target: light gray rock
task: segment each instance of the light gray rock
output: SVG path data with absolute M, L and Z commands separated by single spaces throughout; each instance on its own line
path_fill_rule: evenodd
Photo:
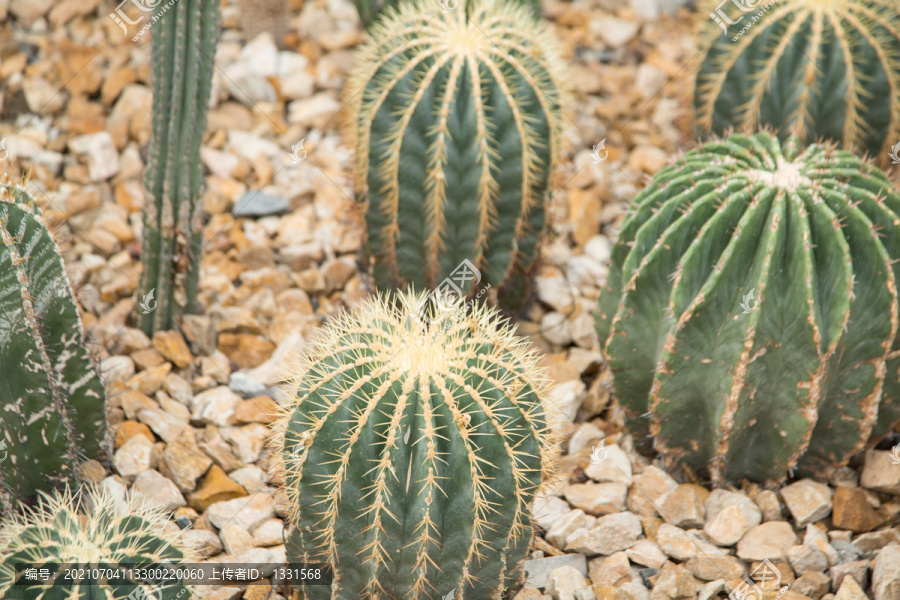
M 872 591 L 874 595 L 874 600 L 900 600 L 900 545 L 890 545 L 881 549 L 876 557 L 872 580 Z
M 809 479 L 804 479 L 784 487 L 780 492 L 798 527 L 804 527 L 808 524 L 826 518 L 832 511 L 832 491 L 828 486 Z
M 762 515 L 758 506 L 744 494 L 722 490 L 714 490 L 710 495 L 706 504 L 707 521 L 703 530 L 716 545 L 723 546 L 730 546 L 736 543 L 753 527 L 760 524 L 762 520 Z
M 249 531 L 264 521 L 275 517 L 275 503 L 271 495 L 264 493 L 257 493 L 249 496 L 216 503 L 211 505 L 206 513 L 211 523 L 220 529 L 228 523 L 233 523 Z
M 814 546 L 806 545 L 796 545 L 788 550 L 787 557 L 792 567 L 796 574 L 801 575 L 809 571 L 823 572 L 828 569 L 828 561 L 824 553 Z
M 282 197 L 264 193 L 260 191 L 251 190 L 244 193 L 232 207 L 232 215 L 236 217 L 259 217 L 284 214 L 290 211 L 290 201 Z
M 533 509 L 534 520 L 539 526 L 545 530 L 549 530 L 555 523 L 558 519 L 567 514 L 572 510 L 566 501 L 554 495 L 548 495 L 542 492 L 536 498 Z
M 114 454 L 113 462 L 117 472 L 124 478 L 131 478 L 150 468 L 153 447 L 153 443 L 143 435 L 137 435 L 128 439 Z
M 224 427 L 230 424 L 230 420 L 241 398 L 225 386 L 219 386 L 200 393 L 192 399 L 192 420 L 200 424 L 212 424 L 220 427 Z
M 219 553 L 224 549 L 220 537 L 211 531 L 203 529 L 188 529 L 183 532 L 183 536 L 186 543 L 197 551 L 200 556 L 206 558 Z
M 798 544 L 799 540 L 790 524 L 784 521 L 769 521 L 751 528 L 738 542 L 736 555 L 740 558 L 747 561 L 778 560 L 785 558 L 787 551 L 793 546 Z
M 228 554 L 237 555 L 241 554 L 255 547 L 253 536 L 243 528 L 233 523 L 227 523 L 220 529 L 219 536 L 222 541 L 225 550 Z
M 627 493 L 627 486 L 623 483 L 586 483 L 567 485 L 563 492 L 566 499 L 572 506 L 584 510 L 587 514 L 602 515 L 616 513 L 624 510 Z
M 571 550 L 588 555 L 602 554 L 607 555 L 629 548 L 635 543 L 642 532 L 642 526 L 639 518 L 630 512 L 621 512 L 600 517 L 595 526 L 573 539 L 569 538 L 566 550 Z
M 632 481 L 632 468 L 630 459 L 624 451 L 616 444 L 598 445 L 593 453 L 591 462 L 585 470 L 585 474 L 595 481 L 619 483 L 630 485 Z
M 545 588 L 548 576 L 555 570 L 564 567 L 569 567 L 574 569 L 582 577 L 587 577 L 587 561 L 585 556 L 580 554 L 566 554 L 558 556 L 554 556 L 523 561 L 527 579 L 526 583 L 536 588 Z
M 156 508 L 161 508 L 167 512 L 171 512 L 178 508 L 186 505 L 185 499 L 175 484 L 154 470 L 145 470 L 137 476 L 130 490 L 131 498 L 139 503 Z
M 252 531 L 253 541 L 254 545 L 262 547 L 279 545 L 284 543 L 284 535 L 285 529 L 284 522 L 280 519 L 275 518 L 264 521 L 260 524 Z
M 639 540 L 631 547 L 626 550 L 626 554 L 631 562 L 644 566 L 657 569 L 660 568 L 667 559 L 667 557 L 655 542 L 648 540 Z
M 587 579 L 578 569 L 567 565 L 555 569 L 547 575 L 545 589 L 546 593 L 550 595 L 553 600 L 592 600 L 594 596 Z

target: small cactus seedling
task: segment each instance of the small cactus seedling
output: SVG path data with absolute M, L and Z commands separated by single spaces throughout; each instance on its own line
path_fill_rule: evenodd
M 0 597 L 9 599 L 90 600 L 101 598 L 105 600 L 191 600 L 190 589 L 171 579 L 166 582 L 152 579 L 152 573 L 162 568 L 171 568 L 196 557 L 193 550 L 185 544 L 176 525 L 168 521 L 163 512 L 120 499 L 110 492 L 87 486 L 77 493 L 66 490 L 58 495 L 41 495 L 36 506 L 0 524 Z M 103 569 L 110 573 L 119 572 L 114 581 L 88 583 L 84 581 L 62 582 L 62 574 L 53 585 L 43 586 L 41 580 L 29 585 L 20 577 L 16 584 L 16 568 L 41 564 Z M 151 579 L 141 579 L 143 571 L 149 572 Z M 125 572 L 125 568 L 132 568 L 131 577 Z
M 900 339 L 897 334 L 900 267 L 900 201 L 884 173 L 851 153 L 823 145 L 802 146 L 795 137 L 783 145 L 767 132 L 709 142 L 657 173 L 649 187 L 638 195 L 622 226 L 599 303 L 598 332 L 612 371 L 614 391 L 639 442 L 656 436 L 656 448 L 671 467 L 681 462 L 696 470 L 708 471 L 715 481 L 749 478 L 760 482 L 782 479 L 790 469 L 825 478 L 872 440 L 880 439 L 900 421 Z
M 201 244 L 201 211 L 199 196 L 203 180 L 200 159 L 200 146 L 205 128 L 219 27 L 219 0 L 179 0 L 164 13 L 152 29 L 153 108 L 152 113 L 152 133 L 145 184 L 151 197 L 144 210 L 143 223 L 141 298 L 156 298 L 155 310 L 143 310 L 139 317 L 142 329 L 149 335 L 178 325 L 182 314 L 194 311 L 198 285 Z
M 484 283 L 498 290 L 502 304 L 517 309 L 525 297 L 529 273 L 536 259 L 546 218 L 545 207 L 551 174 L 559 154 L 561 119 L 561 70 L 555 43 L 524 6 L 493 0 L 483 0 L 467 6 L 443 13 L 435 2 L 406 2 L 376 23 L 348 85 L 350 122 L 347 133 L 356 150 L 356 197 L 366 211 L 368 237 L 367 251 L 374 263 L 374 277 L 379 288 L 434 288 L 467 259 L 484 274 Z M 462 293 L 473 294 L 474 281 Z
M 84 345 L 85 338 L 75 298 L 58 248 L 41 215 L 41 211 L 23 187 L 11 184 L 5 176 L 0 182 L 0 507 L 10 511 L 14 500 L 29 501 L 40 491 L 77 474 L 79 463 L 86 459 L 108 460 L 111 445 L 107 433 L 105 392 L 97 369 Z
M 385 599 L 438 600 L 453 592 L 455 600 L 499 598 L 523 583 L 522 565 L 532 538 L 531 507 L 536 493 L 551 471 L 556 441 L 555 419 L 547 402 L 547 383 L 536 369 L 536 358 L 490 308 L 476 307 L 468 315 L 460 301 L 444 310 L 424 303 L 424 296 L 402 294 L 393 301 L 383 298 L 367 301 L 353 313 L 333 320 L 300 369 L 295 395 L 275 429 L 276 473 L 283 478 L 290 506 L 289 557 L 295 562 L 326 562 L 335 565 L 331 600 Z
M 756 2 L 752 10 L 747 9 L 748 2 L 711 0 L 701 13 L 706 22 L 701 43 L 701 58 L 694 97 L 698 129 L 721 135 L 729 129 L 752 134 L 761 126 L 776 128 L 782 140 L 793 134 L 808 142 L 829 139 L 843 143 L 846 148 L 860 153 L 867 152 L 885 165 L 892 145 L 900 140 L 900 4 L 893 0 L 779 0 L 770 6 Z

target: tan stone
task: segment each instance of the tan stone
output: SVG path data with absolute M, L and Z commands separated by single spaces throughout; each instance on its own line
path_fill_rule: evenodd
M 224 471 L 218 465 L 212 465 L 196 491 L 188 497 L 188 504 L 199 512 L 203 512 L 214 503 L 247 496 L 246 490 L 236 482 L 230 479 Z
M 117 449 L 123 445 L 129 439 L 137 435 L 143 435 L 152 442 L 155 442 L 156 440 L 148 426 L 142 423 L 126 420 L 121 423 L 117 429 L 114 447 Z
M 218 349 L 242 369 L 247 369 L 259 366 L 271 356 L 275 349 L 275 344 L 259 336 L 250 334 L 243 334 L 223 333 L 219 335 Z
M 239 425 L 251 423 L 259 423 L 266 424 L 272 422 L 277 414 L 279 409 L 277 403 L 268 396 L 258 396 L 250 399 L 241 401 L 236 408 L 233 418 L 234 424 Z
M 190 365 L 193 359 L 190 351 L 182 335 L 176 331 L 158 331 L 153 338 L 153 345 L 164 357 L 171 361 L 180 368 L 184 368 Z
M 709 492 L 700 486 L 693 484 L 681 484 L 678 488 L 666 495 L 660 507 L 660 513 L 667 522 L 678 527 L 685 528 L 703 527 L 705 520 L 705 500 L 709 496 Z
M 884 517 L 870 505 L 863 490 L 859 488 L 838 487 L 835 491 L 833 499 L 833 511 L 832 518 L 835 528 L 846 529 L 859 533 L 868 532 L 880 526 L 884 521 Z

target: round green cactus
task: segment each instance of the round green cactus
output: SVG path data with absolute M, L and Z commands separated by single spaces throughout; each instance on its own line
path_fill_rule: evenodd
M 775 127 L 783 139 L 793 134 L 808 142 L 826 139 L 842 142 L 847 149 L 876 156 L 885 165 L 893 144 L 900 143 L 900 4 L 893 0 L 711 0 L 701 14 L 708 19 L 701 42 L 701 58 L 694 98 L 699 129 L 721 134 L 730 128 L 751 134 L 761 126 Z
M 0 508 L 10 511 L 16 501 L 30 502 L 39 491 L 76 476 L 81 462 L 87 459 L 106 461 L 111 453 L 112 444 L 108 433 L 104 389 L 97 368 L 84 344 L 85 338 L 77 305 L 59 250 L 35 202 L 24 189 L 3 177 L 0 181 Z
M 416 600 L 450 597 L 460 600 L 495 598 L 523 583 L 521 563 L 532 539 L 531 508 L 536 492 L 551 472 L 557 436 L 547 399 L 547 382 L 536 368 L 536 358 L 490 308 L 478 307 L 467 314 L 461 302 L 441 308 L 409 293 L 390 301 L 384 298 L 364 302 L 353 314 L 339 317 L 325 327 L 325 335 L 306 358 L 297 378 L 295 395 L 275 429 L 276 471 L 284 481 L 290 507 L 287 553 L 293 562 L 328 562 L 335 566 L 331 600 L 386 598 Z
M 162 567 L 196 559 L 196 554 L 182 539 L 180 532 L 172 533 L 166 530 L 166 525 L 177 528 L 165 516 L 164 512 L 128 501 L 121 501 L 112 494 L 93 487 L 85 487 L 75 494 L 68 489 L 55 496 L 42 493 L 35 507 L 0 523 L 0 597 L 13 600 L 39 598 L 76 600 L 102 598 L 109 600 L 190 600 L 190 589 L 179 584 L 132 580 L 122 575 L 117 582 L 87 584 L 83 582 L 65 583 L 58 580 L 52 585 L 16 583 L 16 570 L 46 564 L 89 567 L 113 570 L 125 567 Z
M 554 41 L 525 6 L 494 0 L 485 0 L 443 11 L 437 1 L 404 2 L 373 25 L 348 86 L 348 137 L 356 148 L 356 197 L 366 211 L 368 237 L 367 251 L 372 259 L 375 279 L 380 288 L 433 288 L 468 260 L 500 294 L 502 303 L 517 309 L 527 293 L 528 275 L 536 259 L 546 219 L 545 208 L 551 174 L 558 159 L 561 133 L 561 81 L 563 73 Z M 475 292 L 471 279 L 460 287 L 463 295 Z
M 680 462 L 707 472 L 717 481 L 746 477 L 759 481 L 782 479 L 790 468 L 821 477 L 845 463 L 871 439 L 886 435 L 900 420 L 898 369 L 898 286 L 900 271 L 900 201 L 884 173 L 852 154 L 819 144 L 804 149 L 794 137 L 783 146 L 768 132 L 749 136 L 738 135 L 705 144 L 662 170 L 636 199 L 622 226 L 600 302 L 597 329 L 612 371 L 614 391 L 639 442 L 655 437 L 656 447 L 670 466 Z

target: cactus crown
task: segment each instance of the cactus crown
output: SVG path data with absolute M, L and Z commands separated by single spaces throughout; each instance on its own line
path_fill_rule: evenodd
M 531 539 L 530 508 L 536 492 L 553 467 L 557 437 L 547 401 L 547 383 L 536 367 L 536 358 L 490 308 L 476 307 L 467 315 L 459 303 L 446 313 L 426 304 L 425 297 L 405 293 L 391 303 L 386 297 L 364 302 L 354 313 L 336 318 L 300 366 L 295 401 L 288 404 L 275 429 L 276 470 L 285 483 L 290 506 L 289 556 L 306 562 L 322 560 L 334 564 L 333 599 L 381 597 L 419 599 L 441 597 L 455 589 L 457 600 L 496 597 L 521 581 L 519 562 L 524 557 Z M 429 322 L 423 325 L 421 307 L 430 312 Z
M 59 250 L 32 197 L 5 176 L 0 180 L 0 459 L 0 506 L 10 510 L 13 499 L 28 501 L 40 490 L 76 474 L 79 463 L 86 459 L 107 460 L 111 445 L 106 425 L 105 392 L 95 365 L 84 346 L 84 333 L 74 296 Z
M 704 23 L 701 45 L 702 64 L 696 77 L 694 98 L 699 129 L 719 134 L 731 128 L 747 133 L 755 132 L 761 125 L 777 128 L 783 140 L 793 134 L 805 141 L 828 139 L 842 142 L 848 149 L 870 153 L 884 163 L 893 143 L 900 141 L 900 6 L 893 0 L 780 0 L 772 5 L 755 2 L 753 9 L 742 9 L 750 2 L 722 2 L 712 0 L 701 13 Z
M 34 565 L 44 563 L 77 565 L 88 564 L 100 567 L 133 566 L 161 566 L 196 560 L 196 552 L 184 541 L 180 530 L 167 519 L 164 511 L 120 499 L 108 491 L 89 486 L 74 494 L 67 488 L 55 497 L 42 493 L 36 505 L 0 524 L 0 596 L 19 597 L 32 597 L 40 587 L 14 585 L 16 565 Z M 113 600 L 125 600 L 139 584 L 147 591 L 152 591 L 157 600 L 190 599 L 190 593 L 181 586 L 172 584 L 150 587 L 133 581 L 119 585 L 57 584 L 52 588 L 59 596 L 74 600 L 95 598 L 99 596 Z
M 367 211 L 369 253 L 373 255 L 376 282 L 382 287 L 404 287 L 409 283 L 432 288 L 466 259 L 473 263 L 492 285 L 516 285 L 534 262 L 545 219 L 544 205 L 552 172 L 560 153 L 562 89 L 563 73 L 555 43 L 526 6 L 495 0 L 484 0 L 441 12 L 438 2 L 407 2 L 380 18 L 372 28 L 369 42 L 360 50 L 358 63 L 347 87 L 350 121 L 346 136 L 356 148 L 356 195 Z
M 783 479 L 789 468 L 825 478 L 872 439 L 879 439 L 900 421 L 900 407 L 892 400 L 900 393 L 898 319 L 900 261 L 900 201 L 884 173 L 850 153 L 819 144 L 803 148 L 795 137 L 784 145 L 767 132 L 710 142 L 663 169 L 637 198 L 620 231 L 600 301 L 598 332 L 611 368 L 615 393 L 639 442 L 656 437 L 656 447 L 670 466 L 680 462 L 722 481 L 746 477 L 759 481 Z

